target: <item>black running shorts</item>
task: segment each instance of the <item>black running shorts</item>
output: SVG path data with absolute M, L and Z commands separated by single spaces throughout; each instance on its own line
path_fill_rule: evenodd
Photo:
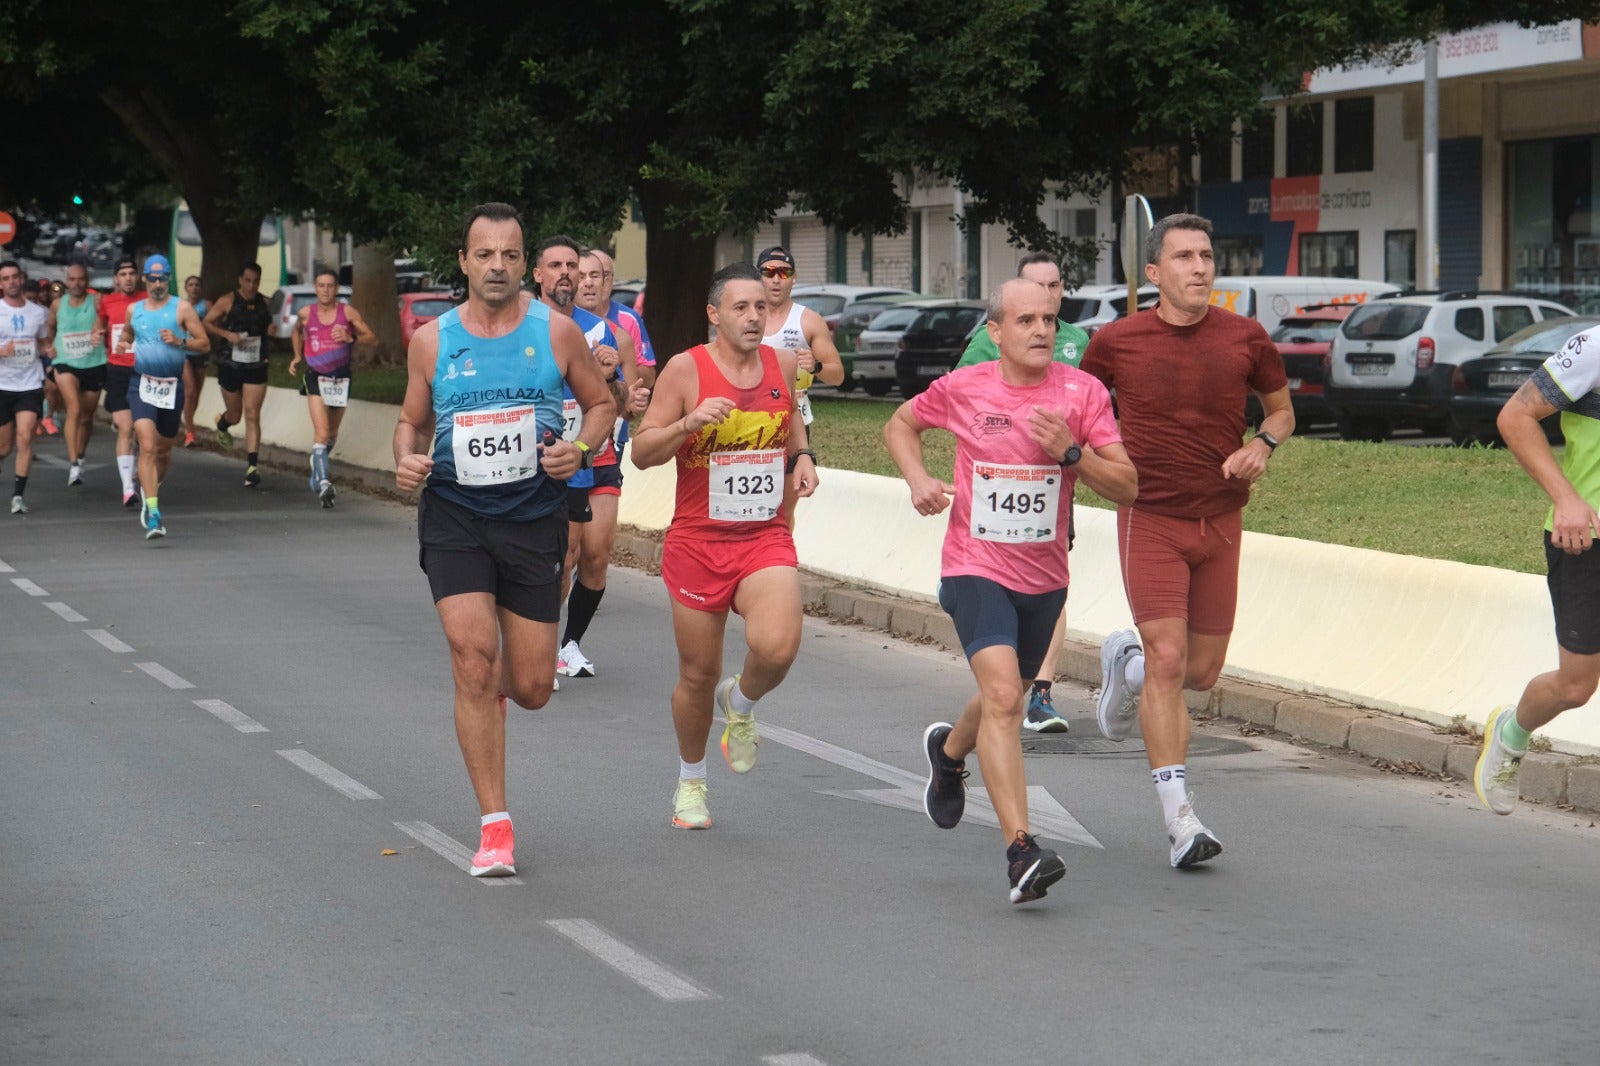
M 1572 654 L 1589 655 L 1600 653 L 1600 541 L 1579 555 L 1571 555 L 1554 546 L 1550 532 L 1545 532 L 1544 537 L 1548 574 L 1547 582 L 1554 613 L 1558 645 Z
M 1066 589 L 1036 594 L 1016 593 L 988 578 L 961 575 L 945 577 L 940 582 L 938 596 L 940 605 L 951 617 L 965 653 L 969 659 L 984 648 L 999 645 L 1009 646 L 1017 650 L 1020 677 L 1030 681 L 1036 676 L 1047 652 L 1054 628 L 1066 601 Z
M 10 391 L 0 390 L 0 426 L 13 424 L 17 412 L 30 412 L 37 416 L 42 415 L 43 401 L 43 392 L 42 388 L 23 391 Z
M 418 506 L 419 563 L 427 576 L 434 601 L 462 593 L 485 592 L 493 594 L 497 605 L 534 622 L 556 623 L 560 613 L 560 579 L 568 538 L 566 515 L 560 511 L 534 520 L 512 521 L 484 517 L 425 488 Z
M 132 366 L 123 366 L 107 364 L 103 393 L 105 410 L 110 414 L 130 410 L 127 398 L 129 384 L 132 378 L 133 370 Z

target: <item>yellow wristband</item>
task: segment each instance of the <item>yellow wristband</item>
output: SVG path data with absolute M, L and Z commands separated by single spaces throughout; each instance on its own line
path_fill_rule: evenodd
M 591 450 L 587 444 L 581 440 L 575 440 L 574 442 L 576 446 L 585 453 L 589 453 Z

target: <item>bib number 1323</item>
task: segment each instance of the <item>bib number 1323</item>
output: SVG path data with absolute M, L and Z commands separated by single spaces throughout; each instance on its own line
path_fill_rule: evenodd
M 530 405 L 491 411 L 465 412 L 454 415 L 452 434 L 452 447 L 458 484 L 466 486 L 507 485 L 532 477 L 538 472 L 538 451 L 539 435 L 535 407 Z
M 753 451 L 712 453 L 710 457 L 709 482 L 709 516 L 712 520 L 737 522 L 769 520 L 777 515 L 782 502 L 784 483 L 785 448 Z

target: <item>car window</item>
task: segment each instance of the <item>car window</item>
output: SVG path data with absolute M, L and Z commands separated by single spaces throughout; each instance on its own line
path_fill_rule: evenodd
M 1520 354 L 1537 355 L 1552 355 L 1561 348 L 1572 335 L 1594 326 L 1592 321 L 1573 319 L 1549 325 L 1544 328 L 1530 331 L 1527 335 L 1516 340 L 1510 347 L 1510 351 Z
M 1431 305 L 1411 304 L 1385 304 L 1365 305 L 1351 313 L 1341 328 L 1342 336 L 1355 340 L 1397 340 L 1418 332 L 1422 327 L 1431 309 Z
M 872 318 L 867 328 L 874 331 L 895 330 L 905 330 L 916 318 L 921 313 L 917 309 L 907 308 L 897 308 L 880 312 Z
M 1560 307 L 1549 305 L 1539 305 L 1539 309 L 1541 313 L 1541 318 L 1548 319 L 1567 316 L 1568 312 Z
M 1336 321 L 1320 320 L 1299 322 L 1284 319 L 1270 337 L 1274 342 L 1299 344 L 1318 343 L 1331 343 L 1338 331 L 1340 323 Z
M 1470 307 L 1457 310 L 1454 317 L 1454 327 L 1457 332 L 1473 340 L 1482 340 L 1485 335 L 1485 322 L 1482 308 L 1476 307 Z
M 417 300 L 412 303 L 412 312 L 419 317 L 436 317 L 450 310 L 454 303 L 450 299 L 442 297 L 437 299 Z
M 1519 330 L 1533 324 L 1534 318 L 1532 309 L 1525 305 L 1506 305 L 1493 308 L 1493 317 L 1496 341 L 1503 340 Z
M 921 332 L 968 333 L 985 315 L 985 310 L 978 308 L 936 308 L 923 311 L 908 329 Z
M 274 292 L 270 300 L 269 307 L 269 312 L 271 316 L 276 317 L 280 314 L 286 294 L 284 290 L 280 288 Z
M 316 296 L 314 292 L 309 294 L 294 294 L 291 309 L 291 316 L 297 316 L 300 310 L 316 302 Z
M 794 297 L 794 301 L 815 311 L 824 317 L 839 313 L 844 308 L 846 301 L 843 296 L 824 294 L 809 294 Z
M 1099 300 L 1090 298 L 1076 298 L 1068 297 L 1063 299 L 1058 314 L 1060 320 L 1068 322 L 1078 322 L 1094 314 L 1099 309 Z

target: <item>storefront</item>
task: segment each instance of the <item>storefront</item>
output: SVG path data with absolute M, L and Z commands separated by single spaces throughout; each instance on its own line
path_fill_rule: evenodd
M 1516 289 L 1545 293 L 1578 310 L 1600 309 L 1600 220 L 1595 217 L 1595 205 L 1600 189 L 1600 134 L 1516 142 L 1507 145 L 1508 177 L 1507 181 L 1509 280 Z

